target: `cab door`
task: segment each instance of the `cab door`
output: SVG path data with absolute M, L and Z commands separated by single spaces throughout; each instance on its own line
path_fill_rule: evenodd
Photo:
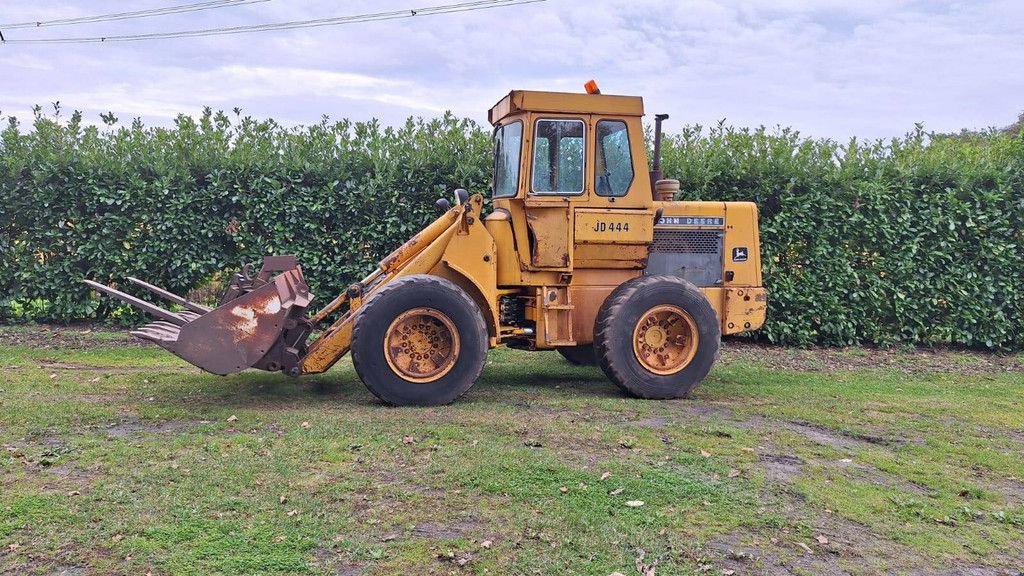
M 588 130 L 589 118 L 585 116 L 553 116 L 536 118 L 533 125 L 529 176 L 525 205 L 529 251 L 519 253 L 523 267 L 530 270 L 571 271 L 573 267 L 573 255 L 574 205 L 585 202 L 588 194 L 587 186 Z
M 594 142 L 592 194 L 588 203 L 575 209 L 574 239 L 574 264 L 576 268 L 608 269 L 612 268 L 643 269 L 646 263 L 648 247 L 653 237 L 654 216 L 648 178 L 644 171 L 642 129 L 638 118 L 606 117 L 597 116 L 593 121 Z

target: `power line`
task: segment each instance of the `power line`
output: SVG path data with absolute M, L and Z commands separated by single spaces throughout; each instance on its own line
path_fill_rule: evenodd
M 3 44 L 64 44 L 118 42 L 202 37 L 210 36 L 330 26 L 398 19 L 481 10 L 541 2 L 547 0 L 478 0 L 453 4 L 358 15 L 253 25 L 141 34 L 91 37 L 54 38 L 32 39 L 8 39 Z
M 209 1 L 175 5 L 152 9 L 69 18 L 41 21 L 35 21 L 0 24 L 0 29 L 15 29 L 34 28 L 103 22 L 176 14 L 266 2 L 271 0 L 209 0 Z

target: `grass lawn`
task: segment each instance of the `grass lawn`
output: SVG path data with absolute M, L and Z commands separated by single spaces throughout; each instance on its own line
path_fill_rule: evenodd
M 0 338 L 0 574 L 612 574 L 1014 574 L 1024 563 L 1024 358 L 952 352 L 774 349 L 727 341 L 722 360 L 691 400 L 645 401 L 624 397 L 597 368 L 572 367 L 555 354 L 494 350 L 480 381 L 463 400 L 443 408 L 399 409 L 382 406 L 360 383 L 347 359 L 325 375 L 300 379 L 255 372 L 225 378 L 204 374 L 159 349 L 135 345 L 121 333 L 35 327 L 6 327 Z

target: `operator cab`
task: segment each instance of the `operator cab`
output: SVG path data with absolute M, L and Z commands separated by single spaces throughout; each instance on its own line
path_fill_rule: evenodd
M 649 208 L 652 200 L 642 126 L 643 104 L 640 97 L 527 91 L 512 91 L 489 111 L 489 120 L 495 127 L 493 136 L 494 162 L 493 199 L 498 200 L 548 201 L 595 207 Z

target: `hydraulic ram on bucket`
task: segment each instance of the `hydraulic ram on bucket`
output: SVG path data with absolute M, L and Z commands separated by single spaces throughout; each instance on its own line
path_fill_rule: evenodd
M 170 311 L 110 287 L 88 280 L 84 282 L 97 290 L 142 310 L 158 319 L 133 331 L 133 335 L 151 341 L 204 370 L 221 375 L 231 374 L 253 367 L 276 371 L 295 367 L 304 351 L 304 341 L 311 329 L 304 317 L 306 309 L 313 297 L 293 256 L 265 257 L 261 271 L 254 277 L 237 273 L 220 306 L 213 309 L 187 300 L 163 289 L 134 278 L 129 281 L 185 309 L 178 312 Z

